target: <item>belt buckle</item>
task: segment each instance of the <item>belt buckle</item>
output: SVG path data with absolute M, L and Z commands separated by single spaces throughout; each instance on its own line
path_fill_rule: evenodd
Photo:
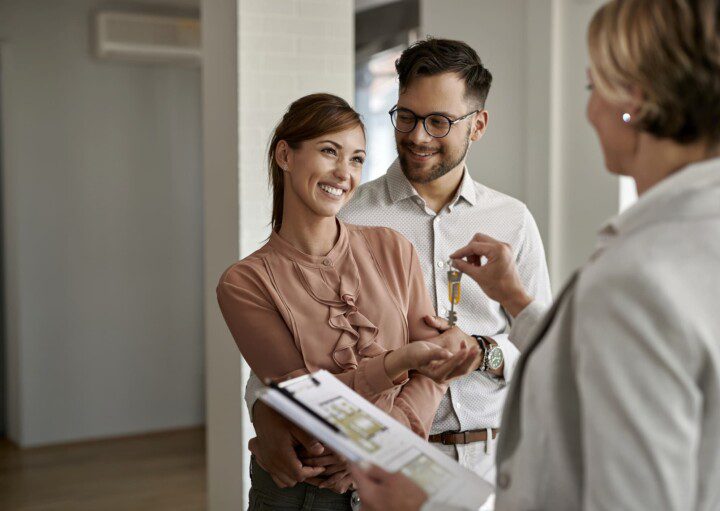
M 361 510 L 361 500 L 357 491 L 358 490 L 354 490 L 352 493 L 351 498 L 351 507 L 352 511 L 357 511 Z

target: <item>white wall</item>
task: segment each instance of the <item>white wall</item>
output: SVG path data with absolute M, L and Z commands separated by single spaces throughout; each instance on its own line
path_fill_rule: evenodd
M 327 92 L 341 96 L 352 105 L 354 86 L 354 13 L 352 0 L 240 0 L 240 31 L 241 193 L 241 219 L 246 219 L 241 234 L 241 256 L 247 255 L 259 247 L 270 233 L 269 225 L 271 208 L 265 154 L 272 131 L 292 101 L 310 93 Z
M 208 443 L 209 510 L 241 510 L 248 489 L 246 441 L 253 435 L 242 401 L 242 389 L 248 372 L 242 370 L 238 351 L 217 309 L 215 286 L 222 270 L 235 260 L 256 250 L 269 235 L 270 208 L 265 151 L 273 129 L 292 100 L 313 92 L 332 92 L 352 102 L 354 79 L 354 16 L 352 0 L 203 0 L 204 65 L 203 69 L 205 150 L 205 268 Z
M 586 41 L 586 30 L 593 13 L 604 0 L 553 0 L 552 13 L 552 65 L 550 109 L 551 113 L 550 165 L 551 170 L 548 201 L 550 206 L 550 267 L 556 292 L 572 271 L 585 262 L 595 247 L 597 231 L 605 220 L 619 211 L 619 181 L 605 169 L 596 135 L 584 116 L 588 95 L 586 73 L 588 65 Z
M 196 425 L 203 423 L 203 396 L 200 129 L 200 78 L 199 69 L 102 62 L 90 58 L 89 23 L 92 10 L 104 3 L 98 0 L 0 0 L 0 44 L 2 48 L 3 200 L 9 379 L 9 434 L 23 446 Z M 166 5 L 196 5 L 194 1 L 162 2 Z
M 526 127 L 525 74 L 526 68 L 525 23 L 526 0 L 425 0 L 420 2 L 421 36 L 445 37 L 464 41 L 477 51 L 484 64 L 493 74 L 493 81 L 486 105 L 489 112 L 489 123 L 487 132 L 481 140 L 473 145 L 468 160 L 468 168 L 476 179 L 491 187 L 515 196 L 523 196 L 524 147 Z
M 587 66 L 585 31 L 591 16 L 602 0 L 421 0 L 421 34 L 462 40 L 474 47 L 494 77 L 487 104 L 490 115 L 488 133 L 473 147 L 467 165 L 476 180 L 525 201 L 535 217 L 546 245 L 554 289 L 558 289 L 573 269 L 582 263 L 593 250 L 597 226 L 618 210 L 618 183 L 604 169 L 597 141 L 585 118 L 585 70 Z

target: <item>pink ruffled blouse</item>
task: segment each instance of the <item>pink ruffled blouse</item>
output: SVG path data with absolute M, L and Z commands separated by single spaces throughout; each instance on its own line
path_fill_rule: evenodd
M 281 380 L 322 369 L 328 370 L 357 392 L 422 436 L 427 436 L 436 410 L 447 387 L 418 374 L 406 375 L 395 381 L 389 379 L 384 368 L 384 355 L 412 340 L 422 340 L 438 334 L 424 323 L 423 316 L 434 314 L 415 250 L 410 242 L 392 229 L 349 225 L 339 222 L 340 234 L 337 243 L 326 256 L 312 256 L 301 252 L 274 232 L 265 246 L 232 266 L 222 274 L 217 290 L 220 308 L 238 347 L 252 369 L 259 377 Z

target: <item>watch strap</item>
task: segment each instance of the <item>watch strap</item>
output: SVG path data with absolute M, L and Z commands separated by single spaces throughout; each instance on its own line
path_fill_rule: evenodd
M 483 372 L 487 371 L 487 355 L 491 347 L 491 345 L 485 336 L 477 335 L 473 334 L 472 337 L 474 337 L 482 350 L 482 357 L 480 365 L 477 370 Z

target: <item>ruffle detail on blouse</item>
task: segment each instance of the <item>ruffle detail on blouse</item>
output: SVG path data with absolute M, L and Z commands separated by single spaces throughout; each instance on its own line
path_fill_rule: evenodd
M 356 263 L 350 252 L 343 259 L 342 278 L 338 277 L 338 272 L 325 270 L 320 268 L 311 268 L 295 262 L 295 268 L 305 289 L 313 299 L 328 306 L 329 310 L 328 324 L 333 328 L 342 332 L 333 350 L 332 357 L 336 364 L 345 371 L 358 368 L 359 362 L 356 353 L 362 358 L 373 357 L 383 354 L 388 351 L 377 343 L 378 328 L 358 310 L 356 303 L 360 288 L 360 278 Z M 335 291 L 339 288 L 340 292 Z
M 344 370 L 357 369 L 359 362 L 352 348 L 356 346 L 357 353 L 363 358 L 378 356 L 386 351 L 376 341 L 378 333 L 378 328 L 357 310 L 354 297 L 346 294 L 342 296 L 344 307 L 330 307 L 329 326 L 343 331 L 335 346 L 333 353 L 333 360 Z

